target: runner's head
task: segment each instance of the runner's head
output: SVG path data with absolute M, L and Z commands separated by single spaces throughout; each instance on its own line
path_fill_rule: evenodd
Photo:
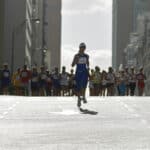
M 18 67 L 17 72 L 20 73 L 21 69 L 19 68 Z
M 111 67 L 108 68 L 109 72 L 113 73 L 111 72 L 113 72 L 113 68 Z
M 3 65 L 4 69 L 8 69 L 8 63 L 5 62 Z
M 50 72 L 47 68 L 46 72 L 48 76 L 50 73 Z
M 27 65 L 24 65 L 23 68 L 25 71 L 27 69 Z
M 55 73 L 58 73 L 59 71 L 58 67 L 55 67 Z
M 37 71 L 37 67 L 35 66 L 33 66 L 32 70 L 33 68 L 33 72 L 36 72 Z
M 134 66 L 131 66 L 131 71 L 134 71 Z
M 95 68 L 96 73 L 97 72 L 101 71 L 100 70 L 100 69 L 97 65 Z
M 71 68 L 71 74 L 75 73 L 74 72 L 73 68 L 72 70 Z
M 119 70 L 121 71 L 121 74 L 124 74 L 124 69 Z
M 40 67 L 42 73 L 43 72 L 45 71 L 45 67 L 43 66 Z
M 91 69 L 91 74 L 94 74 L 94 69 Z
M 140 72 L 143 72 L 143 67 L 141 65 L 140 70 Z
M 62 72 L 65 72 L 66 71 L 66 67 L 64 65 L 62 68 Z
M 84 53 L 84 52 L 86 49 L 86 44 L 84 43 L 80 43 L 79 48 L 80 52 L 83 53 Z
M 128 72 L 128 66 L 126 66 L 125 69 L 126 72 Z

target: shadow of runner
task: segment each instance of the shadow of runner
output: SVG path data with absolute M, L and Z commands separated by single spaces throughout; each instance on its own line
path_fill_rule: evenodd
M 80 112 L 84 113 L 83 114 L 96 115 L 98 114 L 98 112 L 91 110 L 87 109 L 79 108 Z

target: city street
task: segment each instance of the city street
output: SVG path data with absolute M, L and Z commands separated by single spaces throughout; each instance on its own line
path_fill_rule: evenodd
M 9 97 L 0 96 L 0 150 L 99 150 L 104 149 L 109 150 L 125 150 L 123 149 L 132 150 L 146 150 L 150 149 L 150 98 L 136 98 L 126 97 L 122 98 L 116 97 L 108 98 L 93 98 L 95 97 L 88 98 L 89 101 L 87 105 L 83 105 L 83 108 L 96 111 L 98 112 L 98 115 L 83 114 L 79 112 L 76 106 L 76 97 L 68 98 L 58 98 L 60 97 L 54 98 L 55 97 L 47 98 L 35 98 L 13 97 Z

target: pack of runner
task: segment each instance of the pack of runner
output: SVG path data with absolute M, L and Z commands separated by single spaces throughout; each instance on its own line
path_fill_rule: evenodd
M 109 67 L 107 71 L 102 69 L 97 65 L 94 69 L 90 69 L 89 60 L 89 55 L 85 53 L 86 47 L 86 43 L 81 43 L 79 46 L 79 50 L 77 54 L 73 57 L 72 67 L 76 66 L 76 72 L 73 68 L 68 73 L 65 66 L 63 66 L 60 73 L 59 68 L 55 68 L 51 71 L 47 70 L 43 65 L 39 69 L 37 66 L 33 66 L 31 70 L 25 65 L 21 68 L 19 68 L 12 74 L 9 69 L 9 65 L 6 63 L 3 64 L 3 68 L 0 71 L 0 88 L 1 94 L 8 95 L 8 94 L 29 96 L 27 95 L 38 96 L 70 96 L 77 95 L 79 100 L 78 106 L 80 106 L 82 100 L 85 104 L 87 102 L 85 94 L 88 85 L 89 88 L 89 95 L 92 96 L 130 96 L 128 95 L 135 96 L 133 95 L 143 96 L 144 92 L 146 77 L 144 73 L 144 68 L 140 67 L 139 69 L 135 69 L 133 66 L 124 68 L 118 69 L 120 71 L 114 71 L 113 67 Z

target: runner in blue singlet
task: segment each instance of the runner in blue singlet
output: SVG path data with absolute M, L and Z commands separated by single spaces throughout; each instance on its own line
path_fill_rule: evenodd
M 82 99 L 84 103 L 88 103 L 87 102 L 85 95 L 86 90 L 88 81 L 89 74 L 88 70 L 89 72 L 89 57 L 88 55 L 84 53 L 86 49 L 86 47 L 85 43 L 81 43 L 79 47 L 79 52 L 75 55 L 72 63 L 72 66 L 73 68 L 76 64 L 76 72 L 75 76 L 76 88 L 75 86 L 76 93 L 78 97 L 78 101 L 77 106 L 80 107 L 81 107 L 81 101 Z

